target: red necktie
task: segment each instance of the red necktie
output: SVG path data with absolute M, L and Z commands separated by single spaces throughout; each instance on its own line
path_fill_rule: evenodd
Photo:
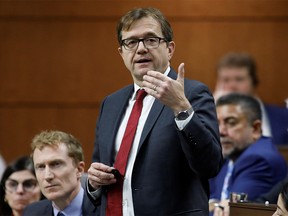
M 137 91 L 136 101 L 135 102 L 129 118 L 123 138 L 115 161 L 114 166 L 119 172 L 120 176 L 115 184 L 109 186 L 108 194 L 107 195 L 107 199 L 106 216 L 122 216 L 122 199 L 123 179 L 125 174 L 127 161 L 134 138 L 138 123 L 139 118 L 141 114 L 142 109 L 142 105 L 143 99 L 147 94 L 143 88 Z

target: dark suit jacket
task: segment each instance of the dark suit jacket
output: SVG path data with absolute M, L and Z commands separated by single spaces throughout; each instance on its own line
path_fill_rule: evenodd
M 198 81 L 185 80 L 185 93 L 195 111 L 194 116 L 181 133 L 177 128 L 172 110 L 162 104 L 156 99 L 149 114 L 142 133 L 132 175 L 132 187 L 134 210 L 136 216 L 147 215 L 147 216 L 160 215 L 208 215 L 208 204 L 209 190 L 208 179 L 216 175 L 220 169 L 222 161 L 222 157 L 214 99 L 206 86 Z M 93 161 L 103 163 L 113 167 L 114 160 L 113 155 L 116 134 L 129 100 L 134 90 L 133 85 L 130 85 L 105 98 L 102 104 L 97 124 L 95 144 L 93 156 Z M 106 190 L 103 188 L 102 198 L 101 215 L 105 215 L 106 201 Z M 168 75 L 174 79 L 178 75 L 172 70 Z
M 45 199 L 38 202 L 35 202 L 29 205 L 24 209 L 23 216 L 54 216 L 52 204 L 52 201 Z M 88 190 L 84 189 L 84 195 L 82 207 L 82 215 L 85 216 L 99 216 L 99 210 L 96 205 L 94 205 L 95 202 L 87 196 L 87 191 Z
M 279 195 L 284 186 L 288 181 L 288 176 L 283 180 L 281 181 L 271 188 L 272 189 L 268 192 L 259 196 L 258 198 L 254 200 L 255 202 L 262 203 L 262 204 L 266 202 L 267 201 L 269 201 L 270 204 L 277 204 L 278 198 Z
M 272 140 L 274 144 L 288 144 L 288 109 L 271 105 L 269 105 L 265 104 L 264 106 L 267 113 L 270 124 L 270 126 L 272 134 Z
M 287 168 L 286 163 L 283 157 L 281 156 L 276 147 L 271 141 L 271 139 L 266 137 L 261 137 L 258 141 L 247 148 L 239 157 L 234 164 L 234 168 L 232 174 L 230 178 L 230 185 L 227 189 L 231 192 L 244 193 L 248 193 L 248 199 L 253 200 L 259 196 L 259 195 L 269 191 L 273 186 L 286 177 L 287 173 Z M 212 198 L 220 200 L 222 187 L 223 187 L 224 179 L 227 171 L 228 159 L 224 164 L 219 173 L 216 177 L 210 180 L 210 184 L 211 192 L 210 198 Z

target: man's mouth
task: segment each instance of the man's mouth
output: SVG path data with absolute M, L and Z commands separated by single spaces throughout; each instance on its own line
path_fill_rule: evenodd
M 226 138 L 220 138 L 220 141 L 222 145 L 231 145 L 232 143 L 232 141 Z
M 58 185 L 48 185 L 44 187 L 46 188 L 44 189 L 49 189 L 57 186 Z
M 135 62 L 137 63 L 146 63 L 151 61 L 151 60 L 147 58 L 142 58 L 144 59 L 140 59 Z

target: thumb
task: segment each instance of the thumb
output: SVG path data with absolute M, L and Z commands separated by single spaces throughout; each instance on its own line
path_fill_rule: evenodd
M 182 85 L 183 87 L 184 83 L 184 76 L 185 72 L 184 67 L 184 63 L 181 63 L 178 68 L 178 72 L 177 81 L 179 81 Z

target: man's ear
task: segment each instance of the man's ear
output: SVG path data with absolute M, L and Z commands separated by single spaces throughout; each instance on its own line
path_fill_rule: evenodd
M 121 56 L 122 56 L 123 52 L 121 45 L 119 48 L 118 46 L 118 51 Z
M 262 121 L 260 120 L 256 120 L 254 121 L 252 127 L 253 125 L 253 138 L 255 141 L 261 137 L 262 133 Z
M 174 41 L 170 41 L 172 42 L 168 42 L 168 47 L 167 45 L 168 50 L 168 54 L 169 60 L 170 61 L 173 56 L 175 49 L 175 45 Z
M 85 168 L 85 162 L 83 161 L 82 161 L 78 162 L 77 170 L 78 168 L 77 176 L 80 178 L 82 174 L 83 172 L 84 174 Z

